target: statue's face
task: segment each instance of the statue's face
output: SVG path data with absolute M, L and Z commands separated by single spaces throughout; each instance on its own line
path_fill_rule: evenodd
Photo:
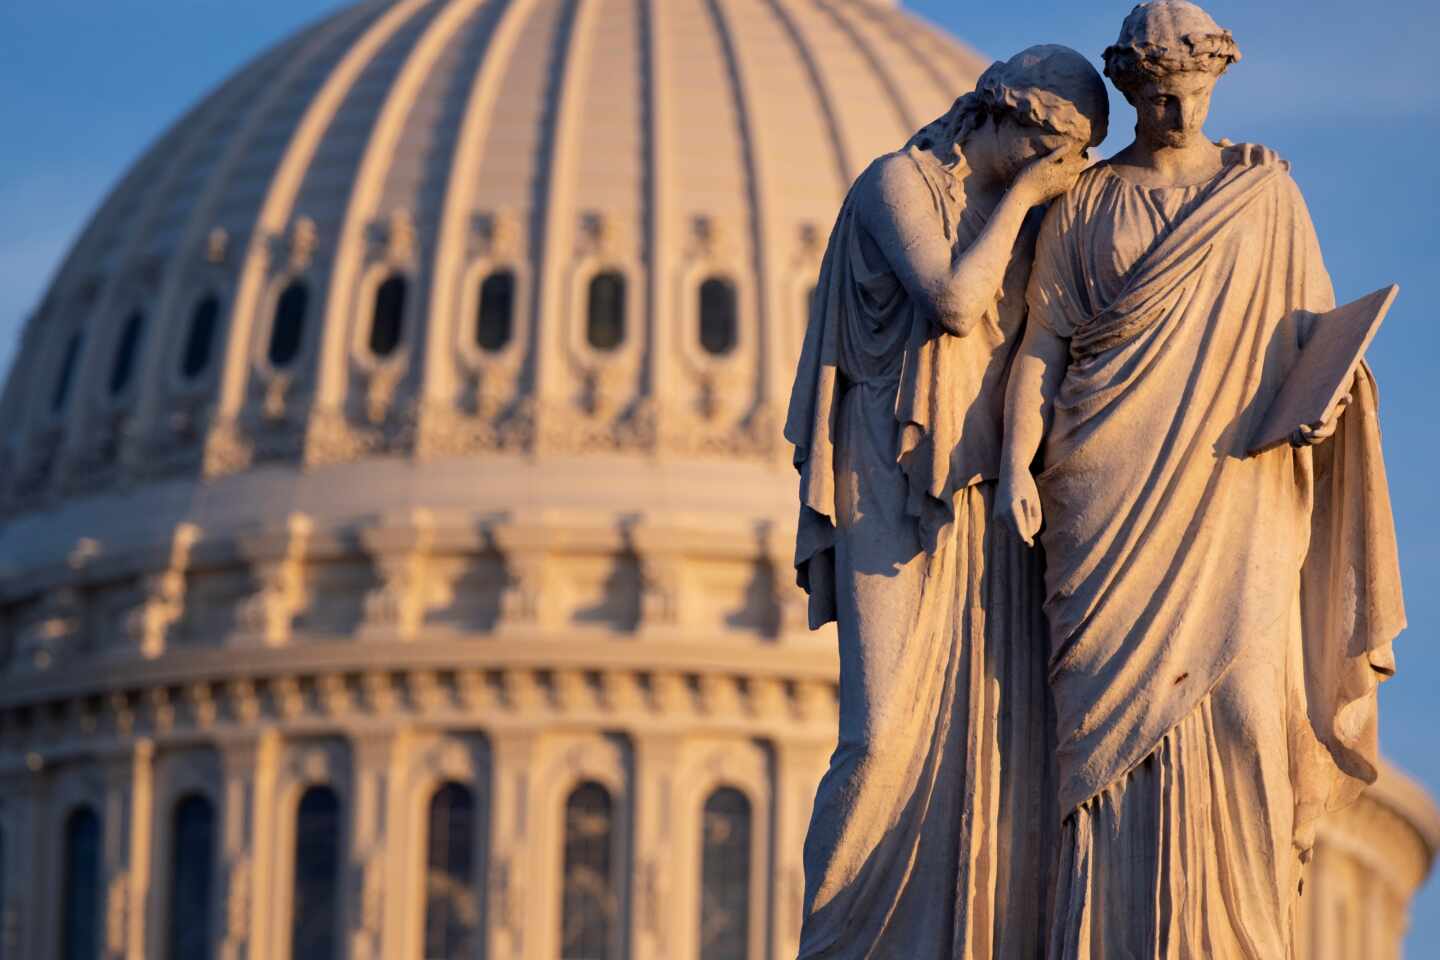
M 1004 115 L 996 127 L 993 160 L 998 178 L 1008 183 L 1013 180 L 1029 162 L 1061 148 L 1070 148 L 1080 152 L 1086 145 L 1072 138 L 1041 127 L 1024 124 L 1011 115 Z
M 1207 117 L 1216 77 L 1204 71 L 1196 70 L 1176 73 L 1146 83 L 1139 89 L 1131 93 L 1129 98 L 1137 113 L 1137 133 L 1139 138 L 1153 149 L 1165 147 L 1178 148 L 1187 146 L 1204 136 L 1203 128 Z

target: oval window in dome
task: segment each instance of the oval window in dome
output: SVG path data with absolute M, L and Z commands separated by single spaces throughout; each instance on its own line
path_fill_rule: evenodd
M 475 332 L 475 345 L 485 352 L 498 352 L 510 343 L 513 332 L 513 317 L 515 297 L 515 276 L 512 270 L 501 269 L 487 275 L 481 285 Z
M 129 315 L 125 323 L 113 362 L 109 384 L 109 392 L 113 396 L 122 392 L 129 383 L 133 374 L 135 358 L 144 327 L 144 314 L 137 310 Z
M 67 343 L 59 369 L 51 399 L 52 412 L 59 412 L 66 406 L 82 339 L 79 331 L 71 334 Z
M 302 280 L 294 280 L 284 289 L 277 301 L 271 330 L 267 355 L 272 367 L 283 368 L 292 363 L 300 351 L 309 299 L 308 287 Z
M 392 274 L 376 289 L 369 340 L 370 351 L 377 357 L 386 357 L 392 354 L 400 342 L 403 330 L 405 306 L 408 288 L 404 275 Z
M 208 366 L 220 310 L 220 303 L 217 296 L 212 293 L 206 295 L 198 302 L 193 310 L 182 357 L 181 372 L 186 379 L 192 380 L 199 376 Z
M 586 333 L 587 341 L 592 348 L 602 351 L 612 351 L 619 347 L 625 338 L 625 308 L 626 284 L 624 276 L 617 271 L 606 271 L 597 274 L 591 279 L 588 292 Z
M 736 287 L 732 281 L 723 277 L 710 277 L 701 284 L 699 291 L 699 341 L 705 352 L 717 356 L 729 354 L 736 345 L 738 332 Z

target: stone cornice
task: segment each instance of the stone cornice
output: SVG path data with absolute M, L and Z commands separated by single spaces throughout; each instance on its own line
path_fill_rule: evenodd
M 213 649 L 175 652 L 161 659 L 97 661 L 88 669 L 0 679 L 0 712 L 33 707 L 51 702 L 105 695 L 114 690 L 185 687 L 195 683 L 258 682 L 287 676 L 418 671 L 568 670 L 586 672 L 681 673 L 695 677 L 725 675 L 748 680 L 773 680 L 833 686 L 837 668 L 833 644 L 820 640 L 789 644 L 775 644 L 718 636 L 687 636 L 684 643 L 671 640 L 617 640 L 600 633 L 555 636 L 539 629 L 511 631 L 502 639 L 447 637 L 403 642 L 301 644 L 284 648 Z
M 466 656 L 446 660 L 433 650 L 430 658 L 407 657 L 409 663 L 326 665 L 322 655 L 280 670 L 277 662 L 219 675 L 198 672 L 189 679 L 178 672 L 150 679 L 108 672 L 96 675 L 86 689 L 18 691 L 13 684 L 0 695 L 0 777 L 72 759 L 113 754 L 140 738 L 162 744 L 240 739 L 260 727 L 294 735 L 387 730 L 397 725 L 468 727 L 488 731 L 553 729 L 557 723 L 643 734 L 661 725 L 674 736 L 702 732 L 807 742 L 820 748 L 833 741 L 836 705 L 835 683 L 815 669 L 796 677 L 786 664 L 764 664 L 765 657 L 733 657 L 734 662 L 676 667 L 657 663 L 654 655 L 640 668 L 617 662 L 602 665 L 576 656 L 546 663 L 543 657 L 515 655 L 512 663 L 465 664 Z

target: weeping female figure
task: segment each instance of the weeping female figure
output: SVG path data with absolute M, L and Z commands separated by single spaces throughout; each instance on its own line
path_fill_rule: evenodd
M 785 428 L 802 481 L 796 562 L 799 582 L 809 593 L 811 627 L 837 621 L 841 664 L 838 744 L 817 793 L 804 855 L 806 878 L 801 960 L 855 957 L 955 960 L 974 957 L 1034 957 L 1043 947 L 1047 893 L 1058 823 L 1053 776 L 1053 719 L 1046 693 L 1041 560 L 1012 533 L 988 522 L 1000 463 L 1005 382 L 1025 318 L 1025 292 L 1041 206 L 1076 182 L 1087 148 L 1103 140 L 1109 111 L 1102 79 L 1081 55 L 1063 46 L 1038 46 L 989 68 L 972 91 L 897 152 L 878 158 L 861 174 L 845 199 L 823 262 Z

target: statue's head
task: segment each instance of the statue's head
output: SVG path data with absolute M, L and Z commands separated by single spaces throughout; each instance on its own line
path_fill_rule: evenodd
M 1216 79 L 1241 56 L 1230 32 L 1220 27 L 1201 7 L 1186 0 L 1153 0 L 1135 7 L 1124 22 L 1117 42 L 1104 51 L 1105 73 L 1137 111 L 1137 137 L 1154 147 L 1181 147 L 1202 136 Z
M 996 62 L 982 74 L 974 91 L 959 98 L 947 113 L 915 134 L 909 144 L 943 154 L 960 148 L 978 134 L 986 134 L 987 148 L 982 152 L 997 178 L 1012 179 L 1027 162 L 1056 149 L 1068 147 L 1078 152 L 1099 144 L 1106 136 L 1108 121 L 1108 98 L 1102 78 L 1085 57 L 1067 46 L 1041 45 L 1028 48 L 1006 61 Z

